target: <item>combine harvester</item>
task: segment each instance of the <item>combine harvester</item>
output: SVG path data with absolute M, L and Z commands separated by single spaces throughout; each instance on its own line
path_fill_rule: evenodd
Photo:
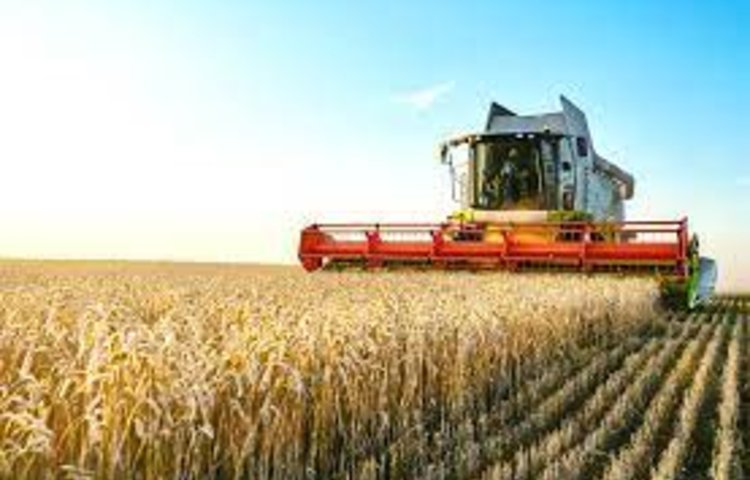
M 441 161 L 449 167 L 452 178 L 454 198 L 462 207 L 441 223 L 409 224 L 363 223 L 310 225 L 302 231 L 298 257 L 306 271 L 355 265 L 368 269 L 403 266 L 437 269 L 566 271 L 588 273 L 614 272 L 654 275 L 660 279 L 665 300 L 669 305 L 691 309 L 706 301 L 712 294 L 717 272 L 715 261 L 699 256 L 697 236 L 689 236 L 687 219 L 672 221 L 625 221 L 624 202 L 634 195 L 634 177 L 595 153 L 584 113 L 565 97 L 561 97 L 562 111 L 548 114 L 521 116 L 495 103 L 491 105 L 484 131 L 451 139 L 440 146 Z M 459 152 L 465 161 L 454 161 Z

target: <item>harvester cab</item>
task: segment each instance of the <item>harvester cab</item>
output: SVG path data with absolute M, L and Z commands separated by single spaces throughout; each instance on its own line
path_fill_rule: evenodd
M 449 164 L 461 209 L 453 215 L 464 220 L 526 222 L 531 221 L 564 220 L 624 221 L 624 201 L 633 197 L 634 191 L 633 177 L 595 152 L 584 113 L 565 97 L 561 97 L 562 111 L 530 116 L 520 116 L 494 102 L 491 106 L 484 131 L 451 139 L 441 145 L 440 154 L 443 162 Z M 460 146 L 465 154 L 463 161 L 453 161 Z
M 298 256 L 304 268 L 310 272 L 325 267 L 395 268 L 404 266 L 437 269 L 566 271 L 590 274 L 604 272 L 654 275 L 660 279 L 665 300 L 669 305 L 692 308 L 706 301 L 712 294 L 716 277 L 716 265 L 711 259 L 699 257 L 697 237 L 689 237 L 687 219 L 672 221 L 626 221 L 624 203 L 634 196 L 634 180 L 631 175 L 596 153 L 584 113 L 565 97 L 561 97 L 562 108 L 559 112 L 521 116 L 495 103 L 491 105 L 484 130 L 450 139 L 439 146 L 440 156 L 451 172 L 454 195 L 461 207 L 439 223 L 386 224 L 381 223 L 313 224 L 302 230 Z

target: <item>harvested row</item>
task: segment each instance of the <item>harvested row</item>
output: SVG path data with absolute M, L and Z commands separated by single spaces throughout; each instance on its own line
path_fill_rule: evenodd
M 601 383 L 592 396 L 587 400 L 582 408 L 570 416 L 566 417 L 562 425 L 556 430 L 550 430 L 539 440 L 530 445 L 522 445 L 509 460 L 494 467 L 489 475 L 492 478 L 532 478 L 537 475 L 547 459 L 556 457 L 564 447 L 563 434 L 559 432 L 573 432 L 572 428 L 578 427 L 583 418 L 589 416 L 595 416 L 608 406 L 603 398 L 617 395 L 619 390 L 635 371 L 642 366 L 659 347 L 659 343 L 653 342 L 627 359 L 623 367 L 612 375 L 605 383 Z M 498 470 L 505 473 L 501 474 L 494 473 Z
M 554 395 L 547 399 L 524 421 L 510 430 L 507 435 L 502 436 L 503 444 L 513 449 L 527 445 L 554 426 L 565 414 L 575 408 L 605 379 L 614 371 L 620 367 L 627 356 L 638 348 L 642 348 L 643 342 L 633 342 L 633 344 L 624 343 L 599 362 L 593 363 L 578 375 L 572 378 L 558 391 Z
M 584 383 L 592 388 L 602 376 L 622 362 L 628 355 L 641 349 L 646 342 L 662 336 L 668 328 L 668 323 L 655 319 L 652 324 L 616 344 L 610 345 L 603 343 L 583 350 L 584 355 L 577 354 L 573 358 L 567 357 L 528 384 L 520 384 L 510 396 L 500 401 L 495 411 L 454 427 L 451 433 L 432 446 L 426 445 L 424 440 L 431 437 L 417 435 L 425 432 L 414 432 L 409 445 L 412 453 L 415 448 L 421 448 L 423 456 L 430 461 L 426 466 L 405 462 L 411 457 L 407 454 L 403 440 L 390 448 L 391 458 L 394 467 L 389 473 L 392 477 L 415 478 L 417 470 L 422 478 L 462 478 L 477 472 L 480 466 L 504 452 L 503 448 L 513 448 L 517 443 L 506 441 L 511 436 L 533 435 L 533 426 L 527 421 L 529 412 L 538 412 L 548 422 L 575 400 L 569 393 L 583 394 L 580 385 Z M 677 329 L 669 328 L 670 334 L 676 334 Z M 362 478 L 361 470 L 355 477 Z
M 666 480 L 676 478 L 681 470 L 694 471 L 686 466 L 686 457 L 689 450 L 696 442 L 696 432 L 701 413 L 707 413 L 703 407 L 709 404 L 707 397 L 720 366 L 726 352 L 726 343 L 728 338 L 729 326 L 727 319 L 725 319 L 722 326 L 722 336 L 717 340 L 712 341 L 703 359 L 683 400 L 678 416 L 678 423 L 671 435 L 671 439 L 652 474 L 652 478 L 656 480 Z M 703 447 L 696 450 L 710 452 L 710 448 Z
M 567 417 L 557 430 L 552 431 L 530 447 L 518 451 L 512 460 L 493 467 L 496 473 L 489 475 L 495 478 L 525 478 L 536 477 L 544 466 L 553 462 L 584 439 L 589 432 L 604 419 L 617 399 L 621 397 L 627 388 L 653 368 L 665 365 L 696 331 L 698 326 L 693 324 L 690 328 L 683 328 L 679 337 L 675 339 L 653 338 L 647 346 L 629 357 L 622 368 L 610 376 L 607 381 L 601 384 L 580 410 Z
M 653 463 L 662 450 L 664 439 L 668 440 L 670 430 L 677 406 L 685 389 L 689 386 L 695 372 L 699 366 L 707 345 L 708 335 L 704 335 L 699 339 L 693 342 L 685 352 L 677 365 L 666 380 L 660 390 L 649 405 L 648 409 L 643 416 L 642 423 L 627 447 L 621 450 L 605 472 L 604 479 L 639 478 L 647 477 Z M 714 324 L 710 330 L 713 334 L 710 338 L 710 350 L 717 349 L 721 336 L 721 329 Z
M 711 477 L 717 480 L 728 480 L 742 478 L 740 435 L 738 428 L 740 400 L 739 393 L 740 377 L 740 356 L 742 336 L 741 331 L 746 323 L 738 320 L 735 324 L 724 370 L 721 383 L 721 402 L 719 410 L 718 428 L 716 432 L 717 441 L 715 446 L 711 469 Z
M 750 318 L 746 316 L 742 316 L 741 338 L 739 352 L 739 362 L 740 366 L 739 379 L 740 384 L 739 389 L 739 399 L 740 405 L 738 422 L 740 455 L 741 461 L 741 471 L 746 475 L 750 475 Z M 745 303 L 745 313 L 750 305 L 750 300 Z
M 493 435 L 457 444 L 465 451 L 440 453 L 445 460 L 428 468 L 423 478 L 473 478 L 489 458 L 501 460 L 478 476 L 488 479 L 519 479 L 597 478 L 602 475 L 612 479 L 635 478 L 741 478 L 741 460 L 747 456 L 743 441 L 739 438 L 730 445 L 715 432 L 721 427 L 722 437 L 748 435 L 739 431 L 737 414 L 726 413 L 733 397 L 739 401 L 745 381 L 736 366 L 747 362 L 747 323 L 745 318 L 734 319 L 734 312 L 741 311 L 734 302 L 719 301 L 687 322 L 669 321 L 669 335 L 652 330 L 642 347 L 621 355 L 624 344 L 609 353 L 618 360 L 612 366 L 599 370 L 600 355 L 596 355 L 589 366 L 572 374 L 566 382 L 549 381 L 548 385 L 558 385 L 528 404 L 531 408 L 510 410 L 504 417 L 507 422 L 492 430 Z M 545 384 L 542 376 L 520 388 L 518 398 L 526 388 L 534 389 Z M 584 381 L 593 372 L 603 372 L 598 381 Z
M 583 477 L 600 471 L 606 466 L 607 452 L 616 451 L 639 426 L 642 416 L 666 379 L 677 375 L 688 368 L 708 340 L 711 330 L 710 325 L 703 325 L 698 332 L 691 329 L 688 335 L 666 346 L 663 354 L 655 358 L 646 365 L 641 373 L 609 409 L 597 428 L 590 432 L 575 446 L 559 457 L 551 460 L 541 474 L 542 478 L 557 478 L 564 476 L 571 478 Z
M 496 405 L 487 413 L 480 413 L 479 418 L 474 416 L 462 425 L 456 427 L 453 437 L 441 437 L 433 432 L 413 431 L 394 442 L 389 448 L 394 468 L 401 476 L 412 478 L 419 474 L 427 478 L 439 477 L 448 474 L 448 470 L 457 470 L 459 462 L 468 464 L 477 463 L 485 454 L 488 435 L 516 424 L 524 419 L 526 414 L 560 389 L 571 377 L 576 375 L 587 366 L 593 363 L 600 363 L 610 355 L 609 350 L 617 346 L 604 343 L 589 346 L 560 357 L 533 376 L 526 382 L 519 382 L 514 386 L 504 385 L 480 397 L 478 401 Z M 637 333 L 623 343 L 641 342 L 640 337 L 649 335 L 654 328 L 649 326 L 647 330 Z M 423 465 L 409 461 L 420 454 L 427 460 L 427 464 Z M 457 461 L 455 457 L 472 458 L 467 461 Z M 365 466 L 375 460 L 371 458 L 362 462 Z M 357 479 L 363 476 L 362 469 L 358 469 Z M 473 411 L 483 412 L 487 409 L 479 407 Z M 486 400 L 489 396 L 495 400 Z M 465 452 L 476 452 L 471 455 Z

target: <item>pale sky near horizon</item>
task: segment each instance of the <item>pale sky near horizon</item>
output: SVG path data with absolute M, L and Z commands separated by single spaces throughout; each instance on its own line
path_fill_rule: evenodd
M 749 2 L 594 2 L 533 2 L 178 2 L 0 1 L 0 159 L 4 172 L 0 198 L 0 256 L 47 258 L 151 258 L 181 260 L 294 262 L 298 230 L 308 222 L 330 220 L 441 220 L 450 210 L 448 174 L 434 157 L 435 144 L 449 134 L 480 128 L 491 100 L 523 113 L 556 110 L 559 93 L 573 98 L 587 113 L 598 152 L 636 176 L 636 199 L 627 207 L 631 218 L 679 218 L 686 215 L 702 237 L 704 252 L 719 260 L 722 288 L 750 289 L 750 43 Z

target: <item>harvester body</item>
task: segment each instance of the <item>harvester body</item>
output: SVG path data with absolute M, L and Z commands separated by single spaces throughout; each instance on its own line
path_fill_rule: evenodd
M 624 202 L 634 196 L 634 180 L 631 175 L 596 153 L 584 113 L 565 97 L 561 97 L 562 111 L 538 115 L 520 116 L 495 103 L 491 105 L 484 131 L 449 139 L 440 146 L 440 156 L 451 172 L 454 196 L 461 206 L 443 222 L 419 224 L 313 224 L 302 230 L 299 252 L 300 261 L 306 270 L 354 266 L 370 269 L 407 266 L 436 269 L 572 271 L 585 273 L 622 272 L 655 275 L 662 279 L 665 296 L 670 303 L 692 308 L 710 297 L 716 277 L 716 266 L 712 260 L 698 257 L 698 239 L 689 235 L 687 219 L 672 221 L 626 221 Z

